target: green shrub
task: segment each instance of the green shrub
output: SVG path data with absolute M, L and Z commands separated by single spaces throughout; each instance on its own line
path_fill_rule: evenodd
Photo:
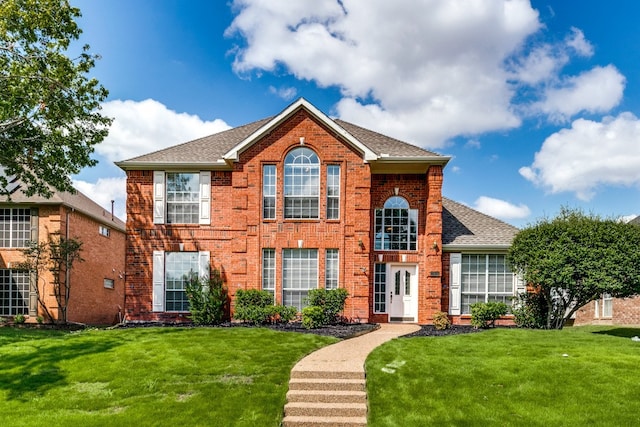
M 296 317 L 298 311 L 296 307 L 293 307 L 273 304 L 273 296 L 269 291 L 255 289 L 247 290 L 239 289 L 235 295 L 235 300 L 234 319 L 239 320 L 253 324 L 280 323 L 288 323 Z
M 342 288 L 327 290 L 323 288 L 309 290 L 308 296 L 305 300 L 309 306 L 319 307 L 322 309 L 323 315 L 322 324 L 326 325 L 338 323 L 339 318 L 339 313 L 343 311 L 346 299 L 348 297 L 348 293 L 346 289 Z M 303 320 L 304 318 L 304 310 L 303 312 Z
M 508 306 L 502 302 L 491 302 L 485 303 L 479 302 L 477 303 L 471 304 L 471 324 L 477 328 L 487 328 L 495 326 L 495 321 L 508 313 Z
M 323 308 L 319 306 L 315 306 L 311 305 L 303 308 L 302 313 L 302 324 L 305 328 L 310 329 L 314 329 L 320 327 L 324 325 L 325 315 Z
M 37 315 L 36 320 L 38 324 L 42 324 L 44 323 L 44 319 L 43 316 L 38 316 Z
M 547 328 L 546 327 L 548 308 L 542 294 L 533 292 L 535 293 L 524 293 L 519 295 L 513 299 L 513 304 L 511 308 L 511 312 L 514 316 L 514 321 L 517 326 L 522 328 L 541 329 Z
M 441 311 L 437 311 L 439 312 L 434 313 L 433 319 L 433 323 L 436 330 L 444 330 L 450 328 L 451 324 L 451 322 L 449 318 L 447 313 Z
M 17 324 L 24 324 L 26 320 L 26 317 L 22 314 L 18 314 L 14 316 L 14 323 Z
M 189 300 L 190 308 L 190 319 L 197 325 L 213 325 L 221 323 L 225 315 L 227 303 L 227 291 L 225 287 L 219 271 L 215 269 L 212 270 L 210 279 L 206 282 L 196 277 L 192 278 L 188 283 L 186 287 L 186 293 Z

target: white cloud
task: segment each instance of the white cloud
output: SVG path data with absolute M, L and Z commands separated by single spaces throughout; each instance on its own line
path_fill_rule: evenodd
M 506 201 L 485 196 L 480 196 L 475 202 L 474 208 L 479 211 L 493 217 L 505 220 L 516 219 L 522 219 L 528 217 L 531 213 L 530 209 L 524 204 L 515 205 Z
M 321 87 L 335 86 L 341 90 L 342 98 L 334 108 L 341 118 L 431 149 L 443 147 L 451 137 L 477 135 L 485 132 L 519 127 L 523 116 L 542 113 L 557 120 L 582 111 L 601 112 L 618 104 L 624 79 L 613 67 L 597 68 L 588 73 L 566 80 L 560 78 L 563 67 L 575 56 L 589 57 L 594 49 L 579 29 L 572 27 L 566 38 L 552 44 L 542 42 L 538 36 L 543 26 L 528 0 L 400 0 L 392 2 L 385 0 L 302 0 L 294 2 L 268 2 L 261 0 L 234 0 L 233 5 L 236 17 L 226 32 L 228 37 L 239 36 L 242 45 L 235 48 L 234 70 L 240 74 L 270 72 L 277 74 L 288 72 L 302 80 L 313 81 Z M 556 100 L 565 95 L 571 102 L 568 106 Z M 597 96 L 589 97 L 588 90 L 597 89 Z
M 231 128 L 225 122 L 219 119 L 212 121 L 204 121 L 197 116 L 184 113 L 178 113 L 169 109 L 161 103 L 152 99 L 148 99 L 139 102 L 130 100 L 115 100 L 104 103 L 102 113 L 107 116 L 114 118 L 108 137 L 96 147 L 96 151 L 111 161 L 122 161 L 143 154 L 158 150 L 194 139 L 222 131 Z
M 578 198 L 585 201 L 591 199 L 600 185 L 614 185 L 627 186 L 640 185 L 640 121 L 632 114 L 627 112 L 614 117 L 607 117 L 601 122 L 582 119 L 575 120 L 569 129 L 563 129 L 547 138 L 530 166 L 521 168 L 520 173 L 524 178 L 546 189 L 551 193 L 574 192 Z
M 580 74 L 566 79 L 557 87 L 550 87 L 544 95 L 544 101 L 534 105 L 534 108 L 548 115 L 553 120 L 559 122 L 565 122 L 573 116 L 583 111 L 591 113 L 605 113 L 619 104 L 622 98 L 626 79 L 612 64 L 605 67 L 596 67 Z
M 111 211 L 111 200 L 114 200 L 114 214 L 119 218 L 126 219 L 126 177 L 119 178 L 99 178 L 96 183 L 92 183 L 80 180 L 73 180 L 73 184 L 76 189 L 80 191 L 108 211 Z
M 294 87 L 283 87 L 277 88 L 273 86 L 269 86 L 269 92 L 287 101 L 293 99 L 297 94 L 297 89 Z

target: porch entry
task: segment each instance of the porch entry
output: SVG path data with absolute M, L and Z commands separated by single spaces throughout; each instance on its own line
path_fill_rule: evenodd
M 417 266 L 408 264 L 391 264 L 389 267 L 389 274 L 387 277 L 387 284 L 389 307 L 389 322 L 417 322 L 417 316 L 418 287 L 417 272 Z

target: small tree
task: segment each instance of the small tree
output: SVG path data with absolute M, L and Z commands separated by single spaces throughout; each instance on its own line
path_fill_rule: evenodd
M 545 307 L 546 319 L 545 328 L 561 329 L 579 308 L 607 293 L 615 297 L 627 297 L 640 292 L 640 227 L 611 219 L 605 219 L 576 210 L 562 208 L 560 214 L 554 219 L 544 219 L 533 225 L 524 229 L 517 234 L 508 253 L 508 260 L 513 271 L 521 274 L 525 281 L 536 289 Z M 536 308 L 536 314 L 541 310 Z
M 213 325 L 220 324 L 224 318 L 226 312 L 227 302 L 227 292 L 219 270 L 213 269 L 208 282 L 203 279 L 196 276 L 192 277 L 188 282 L 186 288 L 186 293 L 189 300 L 190 310 L 190 317 L 196 325 Z
M 67 311 L 71 293 L 71 283 L 70 276 L 74 263 L 83 261 L 80 255 L 82 248 L 82 242 L 73 238 L 68 239 L 57 233 L 50 233 L 47 242 L 30 242 L 27 248 L 22 251 L 26 259 L 20 264 L 20 268 L 35 272 L 38 278 L 43 281 L 42 287 L 35 286 L 38 304 L 52 322 L 56 320 L 49 309 L 44 298 L 51 287 L 57 303 L 58 309 L 57 323 L 67 324 Z M 52 277 L 50 282 L 45 281 L 44 271 L 49 271 Z

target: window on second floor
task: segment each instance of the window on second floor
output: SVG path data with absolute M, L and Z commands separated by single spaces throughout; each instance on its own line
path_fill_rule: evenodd
M 327 168 L 327 196 L 326 218 L 329 219 L 340 219 L 340 165 L 329 165 Z
M 418 218 L 418 209 L 409 209 L 409 204 L 405 198 L 398 196 L 393 196 L 386 200 L 383 209 L 376 209 L 375 214 L 375 250 L 417 250 Z
M 319 218 L 320 163 L 317 154 L 310 149 L 305 147 L 292 149 L 285 158 L 284 171 L 284 217 L 292 219 L 315 219 Z
M 22 248 L 26 247 L 31 239 L 31 210 L 23 208 L 2 208 L 0 211 L 0 247 L 9 248 Z
M 275 219 L 276 215 L 276 165 L 264 165 L 263 170 L 263 219 Z
M 199 206 L 200 195 L 199 180 L 199 173 L 166 173 L 166 189 L 167 223 L 188 224 L 197 224 L 199 220 L 200 207 Z

